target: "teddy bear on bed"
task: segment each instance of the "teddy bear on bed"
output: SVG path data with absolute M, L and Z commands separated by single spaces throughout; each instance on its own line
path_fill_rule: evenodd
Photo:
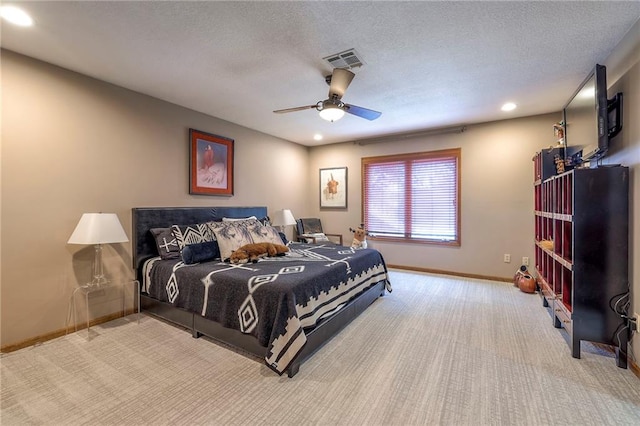
M 364 228 L 364 224 L 362 224 L 356 229 L 349 228 L 352 233 L 354 233 L 354 237 L 350 248 L 358 249 L 359 248 L 367 248 L 367 242 L 366 240 L 367 232 Z
M 245 245 L 234 251 L 232 253 L 230 257 L 230 263 L 238 264 L 242 264 L 250 262 L 256 263 L 259 258 L 266 257 L 284 256 L 289 250 L 289 248 L 283 245 L 264 242 L 261 243 L 254 243 Z

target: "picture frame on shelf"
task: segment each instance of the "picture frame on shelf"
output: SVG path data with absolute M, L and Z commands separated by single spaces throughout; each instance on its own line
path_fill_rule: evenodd
M 234 196 L 234 140 L 232 139 L 192 129 L 189 129 L 190 149 L 190 179 L 189 194 L 198 195 Z
M 334 168 L 323 168 L 319 170 L 319 187 L 320 209 L 347 209 L 348 189 L 347 181 L 348 173 L 347 167 L 336 167 Z

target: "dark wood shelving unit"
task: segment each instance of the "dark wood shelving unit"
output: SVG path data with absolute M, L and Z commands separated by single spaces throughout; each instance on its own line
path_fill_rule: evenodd
M 558 175 L 549 174 L 550 155 L 544 156 L 544 151 L 534 156 L 535 264 L 538 284 L 544 306 L 550 307 L 555 327 L 565 329 L 569 336 L 569 343 L 573 358 L 580 358 L 580 344 L 582 340 L 612 345 L 616 348 L 616 364 L 622 368 L 627 368 L 628 331 L 624 327 L 624 319 L 610 306 L 629 291 L 628 273 L 629 187 L 629 168 L 621 166 L 603 166 L 595 168 L 577 168 Z

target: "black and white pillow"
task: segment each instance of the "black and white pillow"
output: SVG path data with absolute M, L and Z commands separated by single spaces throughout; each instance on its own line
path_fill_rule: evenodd
M 198 223 L 200 224 L 182 225 L 172 225 L 171 229 L 176 239 L 179 249 L 182 250 L 187 245 L 212 241 L 215 241 L 215 236 L 210 230 L 206 223 Z
M 260 218 L 255 217 L 257 216 L 249 216 L 251 217 L 239 218 L 233 218 L 223 217 L 221 222 L 227 223 L 231 222 L 240 223 L 246 225 L 251 224 L 257 221 L 264 226 L 272 226 L 270 218 L 267 216 Z
M 171 228 L 152 228 L 150 231 L 154 238 L 159 255 L 163 259 L 174 259 L 180 257 L 180 248 L 175 237 L 174 236 Z
M 277 230 L 271 226 L 265 226 L 258 222 L 258 223 L 247 225 L 249 232 L 254 243 L 268 242 L 269 243 L 282 245 L 283 243 L 282 239 Z
M 222 218 L 222 222 L 237 222 L 252 221 L 257 220 L 257 217 L 255 216 L 249 216 L 251 217 L 239 218 L 232 218 L 224 217 Z
M 263 224 L 261 225 L 268 226 L 272 226 L 270 218 L 268 216 L 264 216 L 266 217 L 260 218 L 257 220 L 261 223 Z
M 221 259 L 225 260 L 229 258 L 232 252 L 245 245 L 253 243 L 249 229 L 247 225 L 248 222 L 259 225 L 259 221 L 255 220 L 224 222 L 209 222 L 210 231 L 214 234 L 219 246 Z

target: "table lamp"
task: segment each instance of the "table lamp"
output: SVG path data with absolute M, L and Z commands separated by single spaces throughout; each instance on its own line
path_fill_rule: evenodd
M 272 225 L 280 228 L 281 232 L 285 232 L 285 227 L 291 225 L 295 225 L 296 221 L 290 209 L 284 209 L 275 212 L 272 219 Z
M 87 285 L 92 286 L 98 286 L 109 282 L 103 273 L 102 256 L 102 244 L 119 243 L 129 241 L 121 224 L 116 214 L 112 213 L 84 213 L 68 241 L 68 244 L 94 244 L 95 250 L 95 255 L 93 267 L 93 280 Z

